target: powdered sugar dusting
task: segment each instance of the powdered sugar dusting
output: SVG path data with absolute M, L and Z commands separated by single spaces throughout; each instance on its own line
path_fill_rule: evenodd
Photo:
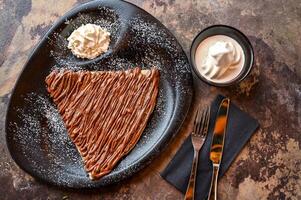
M 167 30 L 162 28 L 162 25 L 156 24 L 158 23 L 151 22 L 146 19 L 142 18 L 141 16 L 137 16 L 130 21 L 131 28 L 134 33 L 135 31 L 136 37 L 135 41 L 138 43 L 136 44 L 145 43 L 149 49 L 156 50 L 162 50 L 172 58 L 176 60 L 172 63 L 175 64 L 172 68 L 181 73 L 190 73 L 190 68 L 187 62 L 185 55 L 182 50 L 181 46 L 176 42 L 175 38 L 170 35 Z
M 60 115 L 48 96 L 38 95 L 35 93 L 30 93 L 24 97 L 26 107 L 22 109 L 19 108 L 15 110 L 18 114 L 18 117 L 21 121 L 21 126 L 14 123 L 10 125 L 17 132 L 13 135 L 13 139 L 17 143 L 20 150 L 21 155 L 28 158 L 29 164 L 40 172 L 46 172 L 55 176 L 58 181 L 65 181 L 59 173 L 63 169 L 69 168 L 69 173 L 77 173 L 81 171 L 84 173 L 83 169 L 79 167 L 83 166 L 81 159 L 74 145 L 69 138 L 65 127 Z M 38 164 L 33 158 L 38 158 L 39 162 Z M 46 169 L 43 165 L 47 163 L 48 167 Z M 71 166 L 75 166 L 77 167 L 72 169 Z M 44 161 L 44 163 L 40 162 Z

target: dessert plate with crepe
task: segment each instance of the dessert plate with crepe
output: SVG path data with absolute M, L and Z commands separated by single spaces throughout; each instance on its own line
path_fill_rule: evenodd
M 8 148 L 14 161 L 25 171 L 37 179 L 57 186 L 73 188 L 95 188 L 119 182 L 133 175 L 152 161 L 164 148 L 179 129 L 189 109 L 192 97 L 192 77 L 187 58 L 181 47 L 175 38 L 159 21 L 143 10 L 127 2 L 108 1 L 93 1 L 79 6 L 68 12 L 53 25 L 33 51 L 28 60 L 12 93 L 6 117 L 6 136 Z

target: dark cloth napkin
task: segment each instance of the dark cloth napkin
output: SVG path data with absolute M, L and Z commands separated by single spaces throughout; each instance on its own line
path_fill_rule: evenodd
M 232 162 L 259 126 L 257 121 L 232 103 L 231 102 L 229 110 L 227 130 L 226 133 L 224 150 L 219 173 L 219 178 L 223 175 L 229 167 Z M 163 172 L 160 174 L 164 179 L 174 186 L 180 191 L 185 194 L 189 179 L 193 157 L 193 148 L 190 135 L 182 145 L 174 157 Z M 209 158 L 212 137 L 212 133 L 214 128 L 214 123 L 220 103 L 224 97 L 220 95 L 218 95 L 211 105 L 211 112 L 209 130 L 207 138 L 200 152 L 198 166 L 196 185 L 196 200 L 205 199 L 208 195 L 212 174 L 212 164 Z

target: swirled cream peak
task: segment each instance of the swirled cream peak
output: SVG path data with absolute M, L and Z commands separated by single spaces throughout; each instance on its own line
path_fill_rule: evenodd
M 224 42 L 218 41 L 209 48 L 208 55 L 203 65 L 204 74 L 208 76 L 212 79 L 213 78 L 217 78 L 221 77 L 229 68 L 237 67 L 235 65 L 238 63 L 241 58 L 240 52 L 235 49 L 234 45 L 230 42 Z
M 76 57 L 83 58 L 93 59 L 100 55 L 101 54 L 107 51 L 109 46 L 110 40 L 110 33 L 105 29 L 104 29 L 97 25 L 93 24 L 87 24 L 79 27 L 78 29 L 74 30 L 67 40 L 69 41 L 68 46 L 68 47 Z
M 223 35 L 217 35 L 205 39 L 199 46 L 196 53 L 196 59 L 197 67 L 201 74 L 208 79 L 215 82 L 227 82 L 232 80 L 238 76 L 243 67 L 244 63 L 244 55 L 243 50 L 239 43 L 233 39 L 227 36 Z

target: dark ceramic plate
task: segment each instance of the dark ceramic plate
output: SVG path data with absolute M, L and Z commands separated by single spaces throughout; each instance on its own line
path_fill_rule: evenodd
M 188 111 L 192 97 L 192 78 L 187 58 L 180 45 L 174 37 L 159 21 L 143 10 L 127 2 L 109 1 L 95 1 L 84 4 L 70 11 L 55 23 L 33 52 L 17 82 L 11 97 L 6 119 L 7 144 L 12 157 L 21 168 L 36 178 L 58 186 L 74 188 L 93 188 L 118 182 L 134 174 L 152 160 L 167 144 L 179 129 Z M 77 70 L 117 70 L 131 68 L 138 65 L 145 69 L 156 65 L 160 71 L 160 89 L 157 103 L 154 111 L 142 136 L 135 148 L 125 157 L 119 163 L 112 172 L 98 181 L 91 181 L 84 170 L 81 159 L 75 147 L 69 138 L 61 118 L 55 106 L 47 93 L 44 79 L 52 70 L 63 68 Z M 66 47 L 67 43 L 66 39 L 73 30 L 86 23 L 94 23 L 106 28 L 112 34 L 110 47 L 107 53 L 93 60 L 84 60 L 74 57 Z

